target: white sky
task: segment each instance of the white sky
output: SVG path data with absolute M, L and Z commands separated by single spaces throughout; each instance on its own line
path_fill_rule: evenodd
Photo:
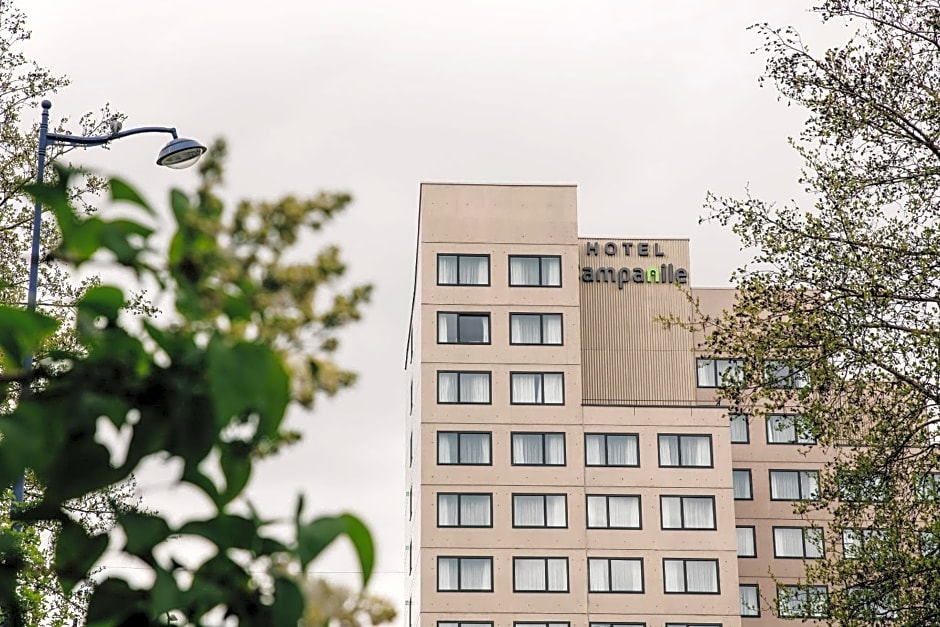
M 358 387 L 292 421 L 308 435 L 303 443 L 261 467 L 252 484 L 252 498 L 266 514 L 286 514 L 301 490 L 314 512 L 352 510 L 367 519 L 380 545 L 374 589 L 403 605 L 406 381 L 402 361 L 410 300 L 418 191 L 420 181 L 578 183 L 581 234 L 634 237 L 689 237 L 692 241 L 691 277 L 695 286 L 723 285 L 741 256 L 735 238 L 715 225 L 698 226 L 705 191 L 740 195 L 748 184 L 755 195 L 781 201 L 796 195 L 799 164 L 785 140 L 799 131 L 800 113 L 777 102 L 774 91 L 756 86 L 762 57 L 749 54 L 761 41 L 747 26 L 764 20 L 818 34 L 807 0 L 533 0 L 456 2 L 443 0 L 265 0 L 164 0 L 158 3 L 117 0 L 18 0 L 34 33 L 28 53 L 48 68 L 73 80 L 71 88 L 53 96 L 53 114 L 77 116 L 106 102 L 129 116 L 124 126 L 175 125 L 181 134 L 208 142 L 221 135 L 229 141 L 228 194 L 233 198 L 273 199 L 288 193 L 309 195 L 322 188 L 349 190 L 355 205 L 321 239 L 344 247 L 352 279 L 376 284 L 374 303 L 365 310 L 365 321 L 344 333 L 343 363 L 362 373 Z M 163 202 L 170 185 L 192 185 L 195 176 L 152 166 L 163 137 L 142 135 L 74 158 L 139 184 L 154 202 Z M 335 579 L 356 568 L 345 546 L 316 564 Z M 187 499 L 152 488 L 147 503 L 163 511 L 187 511 Z M 143 477 L 143 485 L 158 485 L 160 477 Z

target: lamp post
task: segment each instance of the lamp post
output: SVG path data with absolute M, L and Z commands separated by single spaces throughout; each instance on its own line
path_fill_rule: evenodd
M 159 152 L 156 164 L 174 169 L 183 169 L 195 164 L 208 148 L 194 140 L 179 137 L 175 128 L 167 127 L 141 127 L 124 130 L 115 125 L 111 134 L 91 136 L 80 136 L 61 133 L 49 132 L 49 111 L 52 105 L 51 101 L 44 99 L 41 103 L 42 110 L 40 126 L 37 168 L 37 183 L 41 186 L 43 182 L 47 148 L 51 145 L 60 145 L 89 147 L 106 145 L 112 141 L 133 135 L 149 133 L 167 133 L 173 137 Z M 37 200 L 34 207 L 28 288 L 27 311 L 36 310 L 42 204 Z M 24 478 L 20 477 L 14 487 L 14 503 L 21 502 L 24 496 Z M 25 374 L 31 373 L 33 365 L 33 354 L 26 356 L 24 367 Z

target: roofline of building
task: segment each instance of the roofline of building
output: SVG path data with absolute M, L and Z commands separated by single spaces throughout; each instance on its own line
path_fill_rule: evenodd
M 464 182 L 442 181 L 422 181 L 420 184 L 422 187 L 426 185 L 431 186 L 475 186 L 498 187 L 538 187 L 577 188 L 577 183 L 503 183 L 481 182 Z

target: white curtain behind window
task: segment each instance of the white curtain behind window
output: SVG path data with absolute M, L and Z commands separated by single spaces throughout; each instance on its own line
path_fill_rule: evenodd
M 458 452 L 458 445 L 459 437 L 457 433 L 438 433 L 438 453 L 439 463 L 459 463 Z
M 685 591 L 685 583 L 683 563 L 681 560 L 664 560 L 663 564 L 664 566 L 665 590 L 668 592 L 681 592 Z
M 638 528 L 640 521 L 639 498 L 631 496 L 610 496 L 608 499 L 610 523 L 610 527 L 623 528 Z
M 536 315 L 516 314 L 511 315 L 511 342 L 519 344 L 538 344 L 542 339 L 540 333 L 540 316 Z
M 512 452 L 513 463 L 518 464 L 540 464 L 544 463 L 543 456 L 543 442 L 541 434 L 513 434 L 512 439 Z
M 543 402 L 541 380 L 541 376 L 534 373 L 513 373 L 511 381 L 511 399 L 513 403 L 539 403 Z
M 754 533 L 754 529 L 750 527 L 736 527 L 737 547 L 737 555 L 740 557 L 747 557 L 754 556 L 756 551 Z
M 459 561 L 455 558 L 438 558 L 438 588 L 441 590 L 457 590 L 459 583 Z
M 666 529 L 677 529 L 682 527 L 682 522 L 681 501 L 680 497 L 663 497 L 661 500 L 661 509 L 662 527 Z
M 751 491 L 750 476 L 749 472 L 742 470 L 735 470 L 733 473 L 733 494 L 735 499 L 748 499 L 752 498 Z
M 458 401 L 457 389 L 458 373 L 439 373 L 438 380 L 438 390 L 439 402 L 444 403 L 452 403 Z
M 544 501 L 542 496 L 536 495 L 513 495 L 513 525 L 520 527 L 531 527 L 544 525 L 545 521 Z
M 453 343 L 457 341 L 457 324 L 456 326 L 457 315 L 449 313 L 438 313 L 438 342 L 443 343 Z
M 534 559 L 518 558 L 514 560 L 514 575 L 515 589 L 522 591 L 539 591 L 546 590 L 547 585 L 546 578 L 546 567 L 544 559 Z
M 563 374 L 559 373 L 549 373 L 543 375 L 544 397 L 544 402 L 548 404 L 562 404 L 564 396 L 564 381 Z
M 857 557 L 863 537 L 859 529 L 845 529 L 842 534 L 843 552 L 843 556 L 848 559 L 853 559 Z
M 548 574 L 548 589 L 554 591 L 563 591 L 568 589 L 568 577 L 567 560 L 560 558 L 550 558 L 547 560 Z
M 710 529 L 715 527 L 714 512 L 713 502 L 711 498 L 693 497 L 684 498 L 682 504 L 684 509 L 685 525 L 690 528 L 695 528 Z
M 512 257 L 510 260 L 510 285 L 515 286 L 539 286 L 539 281 L 540 269 L 539 258 L 535 257 Z
M 545 434 L 544 438 L 545 444 L 545 450 L 546 456 L 545 463 L 549 465 L 565 465 L 565 443 L 564 434 L 560 433 L 553 434 Z
M 548 495 L 545 497 L 546 513 L 546 521 L 548 527 L 565 527 L 567 522 L 566 517 L 566 497 L 563 495 Z
M 747 415 L 741 414 L 730 416 L 731 443 L 745 443 L 749 441 L 748 423 L 748 419 Z
M 438 257 L 438 283 L 443 285 L 456 284 L 458 276 L 457 267 L 457 256 L 442 255 Z
M 638 465 L 638 442 L 636 437 L 631 435 L 607 435 L 607 463 L 610 465 L 625 466 Z
M 741 616 L 754 616 L 758 614 L 759 607 L 758 588 L 750 586 L 743 586 L 739 588 L 740 606 L 740 612 Z
M 465 526 L 490 526 L 491 497 L 488 495 L 461 495 L 460 502 L 460 516 L 461 524 Z
M 781 557 L 799 557 L 803 556 L 803 534 L 801 529 L 774 528 L 773 532 L 774 538 L 775 555 Z
M 459 283 L 469 285 L 485 285 L 489 283 L 488 262 L 488 257 L 461 257 L 459 267 Z
M 553 345 L 562 345 L 562 314 L 546 314 L 542 316 L 542 343 Z
M 822 557 L 823 547 L 823 534 L 822 529 L 814 528 L 808 528 L 804 530 L 804 540 L 806 553 L 806 557 L 811 558 L 818 558 Z
M 800 481 L 803 498 L 811 499 L 816 498 L 818 490 L 818 473 L 814 471 L 805 471 L 800 473 Z
M 604 440 L 604 436 L 599 434 L 587 434 L 585 437 L 586 461 L 587 465 L 602 465 L 606 464 L 606 460 Z
M 486 373 L 460 373 L 460 402 L 465 403 L 486 403 L 490 401 L 490 376 Z
M 587 496 L 587 511 L 588 527 L 599 528 L 608 528 L 607 505 L 606 496 Z
M 680 455 L 683 466 L 691 466 L 706 467 L 712 465 L 710 437 L 705 436 L 684 436 L 679 439 L 681 450 Z
M 773 443 L 792 443 L 796 441 L 796 434 L 793 420 L 791 417 L 783 415 L 772 415 L 767 417 L 767 424 L 768 440 Z
M 790 499 L 792 500 L 799 499 L 799 474 L 796 472 L 771 472 L 770 477 L 771 497 L 775 499 Z
M 610 586 L 611 590 L 622 591 L 638 591 L 642 588 L 641 567 L 641 563 L 637 560 L 611 559 Z
M 697 381 L 698 387 L 717 387 L 717 382 L 714 361 L 706 359 L 697 359 Z
M 491 459 L 490 454 L 490 437 L 486 434 L 462 434 L 460 437 L 460 458 L 462 463 L 471 464 L 483 464 L 490 463 Z
M 609 571 L 609 564 L 607 559 L 588 559 L 589 573 L 589 590 L 595 592 L 606 592 L 610 591 Z
M 439 526 L 454 526 L 458 525 L 458 509 L 459 497 L 455 494 L 438 494 L 438 522 Z
M 561 286 L 561 272 L 560 259 L 556 257 L 547 257 L 541 259 L 542 269 L 542 285 L 549 286 Z
M 463 558 L 461 561 L 461 589 L 466 590 L 487 590 L 491 589 L 491 561 L 488 559 L 476 558 Z
M 675 466 L 679 465 L 679 445 L 677 436 L 666 436 L 660 435 L 658 439 L 659 445 L 660 464 L 663 466 Z
M 717 566 L 716 562 L 710 561 L 689 561 L 685 563 L 687 584 L 687 592 L 718 592 L 718 579 Z

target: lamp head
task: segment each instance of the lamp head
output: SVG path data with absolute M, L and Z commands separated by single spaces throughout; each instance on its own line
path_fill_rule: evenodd
M 174 169 L 183 169 L 194 165 L 207 150 L 207 148 L 195 140 L 184 138 L 174 138 L 163 147 L 158 156 L 156 164 Z

